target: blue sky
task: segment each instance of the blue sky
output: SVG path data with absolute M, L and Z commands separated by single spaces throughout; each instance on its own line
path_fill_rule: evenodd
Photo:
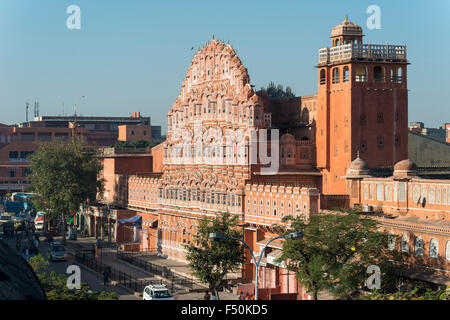
M 437 127 L 450 120 L 450 66 L 448 59 L 450 48 L 450 0 L 425 1 L 333 0 L 308 1 L 292 0 L 268 1 L 262 0 L 192 1 L 112 0 L 0 0 L 0 122 L 9 124 L 25 121 L 25 102 L 40 101 L 40 115 L 61 114 L 63 102 L 66 114 L 72 112 L 76 103 L 78 113 L 87 116 L 101 115 L 126 116 L 135 110 L 152 117 L 152 124 L 163 126 L 163 131 L 167 131 L 166 114 L 176 98 L 193 54 L 190 47 L 199 48 L 214 35 L 218 38 L 230 40 L 250 74 L 252 84 L 259 88 L 271 81 L 290 86 L 297 95 L 315 94 L 317 87 L 316 65 L 318 48 L 329 46 L 331 28 L 343 21 L 347 13 L 350 19 L 364 28 L 365 43 L 394 44 L 406 44 L 411 64 L 408 69 L 409 105 L 409 121 L 423 121 L 428 127 Z M 81 8 L 81 30 L 68 30 L 66 8 L 73 3 Z M 381 30 L 368 30 L 366 8 L 373 3 L 381 8 Z

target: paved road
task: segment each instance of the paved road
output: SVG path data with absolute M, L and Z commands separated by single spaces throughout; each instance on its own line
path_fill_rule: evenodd
M 80 266 L 81 270 L 81 282 L 86 283 L 90 286 L 92 290 L 97 290 L 111 292 L 115 292 L 119 294 L 119 300 L 137 300 L 139 299 L 127 290 L 120 286 L 111 286 L 105 287 L 103 283 L 103 277 L 79 264 L 75 262 L 75 260 L 73 256 L 69 254 L 67 261 L 50 261 L 50 268 L 54 270 L 57 274 L 66 274 L 67 267 L 74 264 Z M 48 245 L 45 241 L 41 241 L 39 247 L 39 252 L 46 256 L 48 251 Z M 0 233 L 0 238 L 2 238 L 11 248 L 15 248 L 15 238 L 6 238 Z

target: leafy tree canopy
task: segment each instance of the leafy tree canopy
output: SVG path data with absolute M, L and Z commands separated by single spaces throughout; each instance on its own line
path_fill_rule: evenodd
M 296 264 L 288 265 L 288 269 L 295 271 L 297 277 L 307 289 L 317 299 L 318 292 L 327 291 L 341 298 L 350 297 L 351 293 L 365 286 L 365 282 L 370 275 L 366 273 L 369 266 L 375 265 L 381 268 L 381 285 L 385 288 L 393 287 L 393 265 L 389 262 L 388 258 L 392 253 L 388 251 L 387 246 L 389 239 L 389 235 L 378 231 L 378 225 L 375 220 L 362 217 L 358 215 L 337 213 L 338 214 L 321 214 L 311 216 L 308 222 L 298 218 L 287 217 L 283 220 L 292 222 L 291 227 L 304 233 L 304 238 L 297 240 L 287 240 L 283 248 L 282 260 L 286 259 Z
M 87 147 L 82 140 L 75 139 L 69 142 L 56 141 L 40 144 L 39 148 L 31 157 L 30 170 L 31 168 L 31 188 L 38 196 L 33 200 L 35 206 L 40 210 L 45 211 L 47 216 L 51 219 L 58 216 L 65 222 L 64 215 L 77 212 L 81 204 L 87 201 L 94 202 L 96 201 L 97 194 L 103 191 L 103 180 L 99 178 L 102 167 L 101 159 L 96 156 L 98 150 L 91 147 Z
M 441 290 L 436 290 L 428 289 L 424 292 L 420 294 L 420 289 L 418 286 L 410 291 L 403 292 L 387 293 L 383 293 L 379 291 L 375 290 L 368 295 L 359 297 L 358 300 L 450 300 L 450 286 L 445 289 Z
M 151 148 L 157 145 L 157 143 L 151 140 L 138 140 L 134 141 L 116 141 L 112 146 L 112 147 L 120 149 L 135 148 Z
M 81 283 L 80 289 L 69 289 L 67 286 L 67 282 L 68 276 L 61 274 L 57 274 L 53 271 L 49 271 L 49 263 L 41 253 L 29 259 L 29 264 L 35 272 L 40 282 L 46 293 L 48 300 L 118 300 L 119 296 L 116 292 L 104 292 L 96 290 L 92 291 L 87 283 Z
M 222 213 L 212 219 L 204 218 L 200 220 L 196 234 L 193 243 L 185 246 L 187 253 L 186 257 L 192 270 L 194 275 L 201 281 L 209 285 L 211 289 L 217 292 L 224 284 L 224 279 L 227 273 L 238 271 L 241 265 L 245 260 L 244 255 L 244 249 L 239 241 L 228 239 L 213 241 L 209 239 L 209 235 L 213 232 L 227 236 L 241 239 L 243 235 L 238 229 L 238 217 L 227 213 Z

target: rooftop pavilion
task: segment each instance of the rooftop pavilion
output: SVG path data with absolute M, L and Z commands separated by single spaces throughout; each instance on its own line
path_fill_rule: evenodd
M 356 24 L 348 20 L 348 16 L 344 21 L 332 29 L 331 38 L 332 44 L 331 48 L 329 47 L 319 49 L 319 66 L 355 61 L 398 62 L 408 63 L 406 56 L 406 45 L 391 45 L 387 44 L 383 45 L 377 44 L 363 44 L 362 40 L 364 36 L 362 32 L 362 28 Z

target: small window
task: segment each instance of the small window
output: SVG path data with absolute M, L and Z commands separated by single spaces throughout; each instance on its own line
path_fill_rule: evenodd
M 332 83 L 334 83 L 335 84 L 340 82 L 339 79 L 340 75 L 339 68 L 334 68 L 332 72 Z
M 402 68 L 400 67 L 392 67 L 391 72 L 391 82 L 394 83 L 402 83 Z
M 430 258 L 438 258 L 438 241 L 435 239 L 431 239 L 430 244 L 430 250 L 429 254 Z
M 320 72 L 320 85 L 322 85 L 326 83 L 326 74 L 324 69 L 323 68 Z
M 384 121 L 383 113 L 381 112 L 377 112 L 377 123 L 383 123 Z
M 415 255 L 418 256 L 422 256 L 424 251 L 424 243 L 421 237 L 417 237 L 415 241 Z
M 390 233 L 388 237 L 388 250 L 393 251 L 395 248 L 395 235 L 392 233 Z
M 355 81 L 358 82 L 366 82 L 367 80 L 367 70 L 366 66 L 360 65 L 356 67 L 355 72 Z
M 409 238 L 407 234 L 405 234 L 402 236 L 401 245 L 401 251 L 407 253 L 409 253 Z
M 362 113 L 360 117 L 360 124 L 361 126 L 365 126 L 367 123 L 367 117 L 365 113 Z
M 447 241 L 446 246 L 446 260 L 449 261 L 450 261 L 450 241 Z
M 395 144 L 396 146 L 400 146 L 401 140 L 400 142 L 400 137 L 401 136 L 397 135 L 395 137 Z
M 346 65 L 343 69 L 343 82 L 348 82 L 349 80 L 349 67 L 347 66 Z
M 384 67 L 379 66 L 375 66 L 374 69 L 374 81 L 377 82 L 384 82 L 385 80 Z

